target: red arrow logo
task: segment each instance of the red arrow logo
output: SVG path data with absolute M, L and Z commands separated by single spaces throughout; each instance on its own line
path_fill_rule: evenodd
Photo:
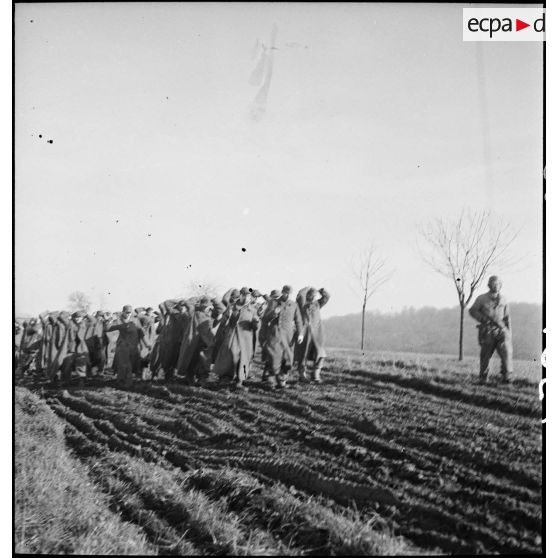
M 526 23 L 525 22 L 521 20 L 516 18 L 516 31 L 519 31 L 526 28 L 530 26 L 530 24 Z

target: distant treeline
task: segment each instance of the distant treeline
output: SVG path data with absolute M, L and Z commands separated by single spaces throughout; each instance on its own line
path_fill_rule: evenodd
M 365 348 L 369 350 L 383 350 L 387 351 L 450 354 L 458 355 L 459 315 L 459 307 L 440 309 L 429 307 L 419 308 L 406 308 L 398 313 L 384 314 L 372 312 L 366 314 Z M 542 351 L 542 305 L 527 303 L 510 303 L 514 353 L 514 358 L 528 360 L 539 359 Z M 325 319 L 326 342 L 328 346 L 343 348 L 360 348 L 361 313 Z M 464 355 L 477 356 L 478 347 L 476 323 L 466 312 L 464 331 Z

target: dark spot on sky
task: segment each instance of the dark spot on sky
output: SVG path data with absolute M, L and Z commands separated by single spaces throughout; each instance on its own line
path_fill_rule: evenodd
M 39 138 L 42 138 L 42 134 L 39 134 Z
M 47 140 L 47 143 L 53 144 L 53 140 L 51 139 L 52 140 Z
M 458 281 L 458 282 L 462 280 L 459 278 L 457 278 L 456 281 Z
M 151 237 L 151 233 L 148 233 L 148 236 Z
M 168 100 L 169 98 L 167 95 L 166 99 Z
M 248 292 L 253 292 L 253 289 L 251 288 L 247 289 L 250 291 Z
M 30 23 L 33 23 L 34 21 L 35 20 L 30 20 Z
M 242 252 L 246 252 L 246 248 L 242 247 L 244 248 L 241 248 Z
M 116 223 L 119 223 L 119 220 L 116 220 Z
M 108 292 L 108 296 L 109 295 L 112 293 Z

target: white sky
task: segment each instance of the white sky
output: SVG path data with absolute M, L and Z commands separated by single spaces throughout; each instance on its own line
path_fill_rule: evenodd
M 361 301 L 351 288 L 347 262 L 373 238 L 396 272 L 369 305 L 386 312 L 408 306 L 454 306 L 457 301 L 452 283 L 427 268 L 416 251 L 416 223 L 435 217 L 456 215 L 463 206 L 490 210 L 522 230 L 514 248 L 525 256 L 522 268 L 504 274 L 504 292 L 511 301 L 541 302 L 542 292 L 542 43 L 467 43 L 462 41 L 462 5 L 301 4 L 297 5 L 119 4 L 16 4 L 16 222 L 16 314 L 67 307 L 70 292 L 83 289 L 97 305 L 115 309 L 125 304 L 150 305 L 184 293 L 190 280 L 208 280 L 225 288 L 246 285 L 267 291 L 284 285 L 326 287 L 333 296 L 323 315 L 358 312 Z M 249 114 L 258 89 L 248 82 L 258 60 L 252 57 L 257 39 L 268 44 L 273 23 L 278 28 L 273 72 L 264 116 L 256 122 Z

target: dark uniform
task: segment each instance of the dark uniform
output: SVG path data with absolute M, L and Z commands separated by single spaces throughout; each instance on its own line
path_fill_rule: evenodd
M 131 387 L 134 375 L 139 375 L 142 369 L 141 365 L 140 348 L 143 342 L 144 332 L 135 322 L 130 320 L 115 324 L 109 325 L 106 332 L 118 331 L 119 335 L 117 340 L 114 361 L 114 368 L 117 374 L 117 382 L 125 387 Z M 125 306 L 123 310 L 123 314 L 131 314 L 131 306 Z
M 502 295 L 490 291 L 477 297 L 469 312 L 472 317 L 479 322 L 478 329 L 478 339 L 480 346 L 480 382 L 486 382 L 490 360 L 495 350 L 501 358 L 501 374 L 504 381 L 509 382 L 509 376 L 513 371 L 513 364 L 512 343 L 510 314 L 507 302 Z

